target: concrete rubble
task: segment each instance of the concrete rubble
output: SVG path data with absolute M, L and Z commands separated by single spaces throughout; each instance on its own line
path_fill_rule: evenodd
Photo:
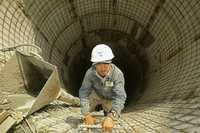
M 0 95 L 1 95 L 0 100 L 0 129 L 1 133 L 8 132 L 15 124 L 16 132 L 22 130 L 26 133 L 31 132 L 29 133 L 42 132 L 36 130 L 34 127 L 38 125 L 33 126 L 32 127 L 33 123 L 37 124 L 37 117 L 33 120 L 31 114 L 35 115 L 33 113 L 48 105 L 54 107 L 62 103 L 63 108 L 70 108 L 70 106 L 77 106 L 72 109 L 77 111 L 77 108 L 80 104 L 79 98 L 77 98 L 66 92 L 61 87 L 56 67 L 48 63 L 38 59 L 33 56 L 29 57 L 21 53 L 16 51 L 15 55 L 9 60 L 5 67 L 1 71 L 1 77 L 3 77 L 0 81 L 1 85 L 0 90 L 1 90 Z M 35 67 L 37 70 L 35 71 L 42 71 L 44 73 L 39 76 L 44 76 L 44 81 L 42 85 L 37 87 L 41 87 L 37 95 L 35 95 L 32 93 L 39 90 L 31 90 L 32 84 L 37 84 L 35 83 L 39 82 L 36 77 L 40 75 L 29 75 L 33 72 L 29 72 Z M 61 108 L 62 107 L 58 106 L 54 110 Z M 63 122 L 66 120 L 61 117 Z M 44 124 L 48 124 L 47 123 L 44 119 Z M 67 124 L 69 129 L 71 127 Z M 63 114 L 61 111 L 59 114 Z M 65 112 L 71 114 L 71 112 Z M 66 130 L 68 128 L 63 128 Z M 56 114 L 59 112 L 55 112 Z M 52 130 L 51 128 L 48 130 Z M 50 103 L 55 102 L 52 104 Z

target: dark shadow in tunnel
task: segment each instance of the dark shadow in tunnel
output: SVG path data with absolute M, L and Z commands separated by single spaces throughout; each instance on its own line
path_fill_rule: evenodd
M 148 66 L 148 62 L 147 62 L 144 49 L 137 47 L 137 46 L 131 49 L 129 45 L 137 45 L 129 42 L 131 42 L 124 34 L 118 33 L 116 34 L 112 32 L 112 33 L 103 32 L 103 33 L 99 34 L 105 36 L 103 37 L 101 36 L 102 43 L 108 44 L 112 49 L 114 53 L 115 57 L 113 60 L 113 62 L 116 66 L 120 68 L 124 74 L 125 80 L 125 87 L 127 95 L 126 107 L 129 107 L 129 105 L 133 106 L 142 95 L 144 91 L 144 83 L 145 85 L 144 76 Z M 93 48 L 88 47 L 84 47 L 77 55 L 73 57 L 73 59 L 69 65 L 69 73 L 68 85 L 70 89 L 71 87 L 70 93 L 76 96 L 78 96 L 78 91 L 80 87 L 86 71 L 90 67 L 92 63 L 90 61 L 90 56 L 92 49 Z M 126 43 L 125 45 L 121 45 L 119 41 L 124 38 L 126 38 L 124 42 L 122 40 L 121 43 Z M 112 34 L 110 39 L 110 36 L 107 40 L 106 38 L 108 34 Z
M 75 56 L 69 65 L 69 73 L 68 73 L 70 78 L 68 79 L 68 83 L 70 83 L 65 86 L 68 86 L 69 88 L 73 88 L 69 91 L 72 95 L 77 96 L 78 96 L 78 91 L 82 83 L 82 81 L 84 77 L 85 73 L 87 70 L 91 65 L 91 63 L 89 59 L 90 59 L 90 51 L 92 50 L 85 48 L 83 48 L 80 53 Z
M 77 55 L 73 55 L 73 58 L 66 56 L 65 57 L 64 61 L 70 60 L 70 63 L 63 62 L 67 67 L 68 71 L 67 71 L 67 79 L 62 79 L 65 85 L 68 90 L 68 92 L 75 96 L 78 96 L 78 91 L 81 85 L 84 75 L 86 71 L 91 65 L 90 59 L 91 47 L 89 46 L 94 46 L 95 44 L 102 43 L 109 44 L 113 49 L 114 53 L 116 57 L 112 62 L 117 66 L 123 71 L 125 79 L 125 85 L 126 91 L 128 95 L 126 106 L 133 104 L 138 100 L 144 91 L 145 86 L 144 76 L 148 65 L 145 54 L 140 53 L 145 53 L 144 49 L 135 45 L 132 41 L 134 35 L 129 35 L 125 33 L 118 31 L 106 29 L 100 29 L 102 30 L 90 31 L 101 39 L 93 43 L 94 38 L 87 37 L 87 34 L 91 33 L 84 32 L 85 36 L 88 40 L 86 46 L 90 47 L 84 47 Z M 32 5 L 25 1 L 25 5 L 24 12 L 27 18 L 31 18 L 31 20 L 34 26 L 34 30 L 38 33 L 35 40 L 44 40 L 45 44 L 51 45 L 50 50 L 51 48 L 49 59 L 46 59 L 50 62 L 52 61 L 51 58 L 53 51 L 55 47 L 56 41 L 60 35 L 60 34 L 57 35 L 52 43 L 49 38 L 44 31 L 40 30 L 40 26 L 45 22 L 47 17 L 35 15 L 29 9 Z M 53 11 L 51 10 L 45 15 L 50 16 Z M 125 40 L 123 45 L 120 44 L 120 40 Z M 52 4 L 52 9 L 55 9 L 56 9 L 56 5 Z M 66 74 L 62 71 L 61 74 Z M 61 75 L 65 78 L 66 76 Z M 36 4 L 38 3 L 33 3 Z M 66 70 L 61 70 L 64 71 Z
M 113 62 L 121 69 L 124 74 L 125 80 L 125 87 L 127 95 L 127 98 L 126 105 L 134 104 L 141 96 L 144 90 L 143 86 L 144 82 L 143 76 L 144 78 L 144 72 L 143 65 L 139 59 L 137 54 L 132 54 L 128 49 L 123 47 L 117 46 L 114 50 L 116 54 L 116 57 Z

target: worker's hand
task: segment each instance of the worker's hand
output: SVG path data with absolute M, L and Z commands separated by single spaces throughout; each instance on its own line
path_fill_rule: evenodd
M 85 124 L 90 125 L 96 124 L 95 123 L 96 119 L 89 114 L 88 113 L 85 117 Z
M 111 132 L 114 126 L 114 122 L 112 118 L 108 117 L 106 117 L 102 124 L 102 130 L 106 132 Z

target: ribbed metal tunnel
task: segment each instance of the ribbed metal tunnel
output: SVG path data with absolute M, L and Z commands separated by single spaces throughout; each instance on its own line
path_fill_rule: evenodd
M 196 133 L 200 132 L 200 48 L 200 9 L 200 2 L 197 0 L 172 0 L 168 1 L 164 0 L 97 0 L 0 0 L 0 49 L 23 44 L 31 44 L 39 46 L 42 50 L 42 58 L 58 67 L 63 84 L 71 94 L 77 95 L 84 74 L 86 70 L 91 64 L 89 60 L 91 50 L 95 44 L 102 43 L 109 44 L 112 48 L 116 57 L 114 63 L 121 68 L 125 75 L 126 83 L 126 90 L 128 94 L 128 98 L 122 119 L 129 124 L 133 132 L 149 133 L 160 132 L 181 132 Z M 1 69 L 13 53 L 11 52 L 0 52 L 0 67 Z M 125 130 L 122 132 L 129 132 Z

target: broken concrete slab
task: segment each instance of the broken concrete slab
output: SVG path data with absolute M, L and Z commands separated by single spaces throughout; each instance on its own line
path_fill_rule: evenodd
M 28 114 L 29 115 L 43 107 L 53 101 L 57 99 L 59 95 L 60 91 L 60 85 L 59 81 L 58 74 L 57 70 L 55 69 L 51 75 L 41 91 L 37 97 L 33 105 L 29 111 Z
M 48 104 L 57 99 L 71 104 L 79 105 L 80 103 L 79 99 L 72 96 L 73 96 L 61 90 L 59 75 L 56 66 L 44 61 L 44 60 L 39 60 L 38 58 L 36 58 L 34 56 L 26 56 L 27 55 L 21 54 L 20 52 L 17 52 L 16 50 L 15 55 L 8 62 L 10 63 L 6 64 L 9 69 L 6 69 L 6 71 L 4 73 L 2 71 L 3 75 L 1 75 L 7 79 L 6 75 L 12 73 L 13 77 L 11 76 L 9 77 L 9 82 L 4 81 L 2 82 L 0 81 L 0 84 L 2 84 L 4 86 L 3 88 L 2 87 L 0 87 L 1 90 L 4 90 L 4 87 L 7 87 L 8 90 L 12 90 L 14 88 L 14 90 L 24 89 L 23 93 L 21 90 L 18 94 L 18 91 L 16 91 L 17 93 L 15 93 L 14 94 L 9 92 L 8 95 L 6 95 L 6 101 L 9 101 L 10 103 L 4 107 L 7 107 L 16 111 L 22 112 L 24 116 L 24 117 L 33 113 Z M 9 82 L 15 82 L 16 83 L 9 86 Z M 20 84 L 20 86 L 21 88 L 19 88 L 18 84 Z M 14 68 L 11 67 L 14 66 Z M 18 79 L 16 80 L 16 78 Z M 22 86 L 21 84 L 23 84 Z M 3 99 L 5 101 L 5 99 Z M 2 105 L 1 106 L 3 107 Z
M 74 97 L 74 96 L 64 91 L 64 89 L 61 89 L 60 96 L 59 95 L 58 100 L 70 105 L 76 106 L 80 106 L 80 99 L 78 97 Z
M 26 114 L 31 108 L 35 100 L 35 97 L 32 96 L 27 94 L 15 94 L 13 95 L 8 95 L 8 97 L 6 97 L 10 100 L 8 101 L 11 101 L 9 105 L 9 107 L 13 109 L 14 111 L 21 112 L 24 114 Z

